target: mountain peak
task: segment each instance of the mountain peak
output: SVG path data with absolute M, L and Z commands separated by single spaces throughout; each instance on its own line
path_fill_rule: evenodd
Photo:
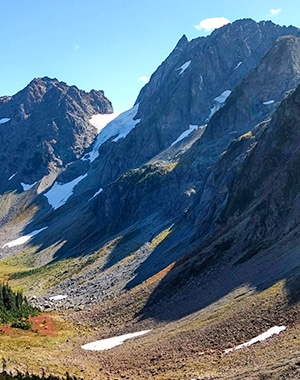
M 189 42 L 187 37 L 184 33 L 183 35 L 179 40 L 175 48 L 176 50 L 176 48 L 180 48 L 185 47 L 188 42 Z
M 103 91 L 92 91 L 88 93 L 79 89 L 75 86 L 68 86 L 65 82 L 61 82 L 54 78 L 44 77 L 42 78 L 34 78 L 27 86 L 12 97 L 0 98 L 0 119 L 10 122 L 1 124 L 0 135 L 0 141 L 8 141 L 7 145 L 3 144 L 3 158 L 7 163 L 0 168 L 0 175 L 9 177 L 14 172 L 18 172 L 21 180 L 26 183 L 31 183 L 40 179 L 52 170 L 57 170 L 82 155 L 93 143 L 97 134 L 97 130 L 89 121 L 92 115 L 109 113 L 113 112 L 111 103 L 104 95 Z M 16 158 L 11 161 L 12 156 Z
M 57 78 L 51 78 L 47 76 L 43 76 L 45 77 L 38 77 L 33 79 L 29 84 L 30 86 L 30 84 L 41 83 L 45 83 L 49 84 L 50 83 L 59 82 Z

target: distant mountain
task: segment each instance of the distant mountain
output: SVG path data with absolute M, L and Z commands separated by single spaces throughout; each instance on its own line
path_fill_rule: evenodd
M 298 228 L 297 137 L 299 83 L 300 79 L 300 30 L 293 27 L 281 27 L 270 22 L 259 22 L 245 18 L 214 31 L 210 36 L 188 41 L 184 35 L 169 56 L 158 68 L 138 96 L 134 107 L 113 119 L 112 106 L 101 91 L 84 92 L 50 78 L 35 79 L 23 90 L 14 96 L 0 98 L 1 184 L 1 227 L 5 234 L 0 232 L 3 256 L 19 255 L 24 246 L 7 244 L 21 236 L 28 236 L 30 263 L 38 266 L 68 258 L 81 261 L 79 267 L 71 274 L 63 274 L 50 291 L 68 292 L 72 295 L 65 303 L 72 306 L 92 301 L 85 296 L 93 291 L 94 303 L 145 282 L 174 265 L 154 295 L 153 300 L 161 298 L 160 289 L 167 289 L 170 295 L 175 285 L 196 277 L 201 283 L 203 271 L 217 265 L 220 269 L 225 261 L 229 268 L 235 260 L 243 262 L 268 248 L 276 239 L 281 241 L 293 230 Z M 273 277 L 280 276 L 274 270 Z
M 69 86 L 63 82 L 45 77 L 35 79 L 25 88 L 13 96 L 0 98 L 0 124 L 1 158 L 0 173 L 1 179 L 0 191 L 2 192 L 10 188 L 13 189 L 17 182 L 32 184 L 53 171 L 58 171 L 69 163 L 81 157 L 94 141 L 98 130 L 90 124 L 89 119 L 95 114 L 112 112 L 112 106 L 102 91 L 92 91 L 88 93 L 80 90 L 74 86 Z

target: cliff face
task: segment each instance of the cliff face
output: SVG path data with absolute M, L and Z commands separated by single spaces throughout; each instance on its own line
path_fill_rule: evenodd
M 232 92 L 225 103 L 208 123 L 203 134 L 187 147 L 178 153 L 175 146 L 183 148 L 184 141 L 178 142 L 155 159 L 140 169 L 136 169 L 121 177 L 99 196 L 103 200 L 97 205 L 100 218 L 104 230 L 106 223 L 113 224 L 115 217 L 123 223 L 114 224 L 114 231 L 119 231 L 151 213 L 162 213 L 171 218 L 184 218 L 194 226 L 194 231 L 199 239 L 216 229 L 215 223 L 226 204 L 231 184 L 260 137 L 266 127 L 265 121 L 269 119 L 284 97 L 286 92 L 300 83 L 299 57 L 300 39 L 296 37 L 281 37 L 258 65 Z M 106 203 L 106 208 L 102 209 L 102 202 Z M 126 204 L 126 211 L 121 207 Z M 195 134 L 201 132 L 198 128 Z
M 300 59 L 299 38 L 289 37 L 280 38 L 262 60 L 258 66 L 244 79 L 230 95 L 224 107 L 210 121 L 203 136 L 191 150 L 188 154 L 192 153 L 201 177 L 206 173 L 202 189 L 196 198 L 191 219 L 198 226 L 196 234 L 207 233 L 214 224 L 226 202 L 231 184 L 237 173 L 256 144 L 257 140 L 265 130 L 267 121 L 290 89 L 295 88 L 300 81 L 300 74 L 299 65 Z M 206 151 L 212 151 L 209 155 L 198 154 Z
M 195 202 L 194 243 L 186 253 L 163 279 L 152 295 L 144 310 L 147 316 L 165 319 L 176 319 L 194 312 L 224 297 L 234 289 L 238 289 L 246 284 L 257 291 L 265 290 L 284 278 L 286 284 L 285 291 L 290 303 L 299 302 L 299 272 L 300 262 L 298 254 L 300 241 L 299 198 L 299 152 L 300 85 L 286 96 L 270 120 L 260 124 L 250 132 L 233 141 L 219 159 L 207 181 L 200 204 Z M 177 310 L 171 307 L 175 303 L 179 305 Z M 187 298 L 194 301 L 188 303 Z
M 180 126 L 174 126 L 178 123 L 182 125 L 181 130 L 187 125 L 192 124 L 203 125 L 211 118 L 216 101 L 216 98 L 226 91 L 232 91 L 245 76 L 255 68 L 264 56 L 273 46 L 277 38 L 284 35 L 299 35 L 299 31 L 294 27 L 283 28 L 270 22 L 263 22 L 257 23 L 249 19 L 245 19 L 233 23 L 216 30 L 207 38 L 198 38 L 188 42 L 185 36 L 180 40 L 173 51 L 152 76 L 150 81 L 142 90 L 138 97 L 136 102 L 140 104 L 138 116 L 149 119 L 163 117 L 159 125 L 163 126 L 165 131 L 175 128 L 180 132 Z M 168 144 L 168 137 L 161 139 Z
M 249 157 L 245 160 L 244 164 L 234 181 L 230 190 L 230 195 L 220 218 L 228 224 L 234 223 L 242 216 L 249 215 L 249 220 L 245 234 L 245 245 L 250 244 L 254 246 L 263 242 L 265 246 L 270 245 L 300 226 L 299 225 L 299 148 L 300 94 L 300 86 L 287 96 L 266 126 L 266 128 Z

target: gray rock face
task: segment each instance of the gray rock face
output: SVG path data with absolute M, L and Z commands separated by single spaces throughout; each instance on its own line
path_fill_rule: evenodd
M 287 282 L 286 290 L 291 302 L 299 302 L 299 289 L 294 282 L 298 280 L 300 260 L 297 254 L 299 245 L 300 228 L 299 211 L 299 165 L 300 149 L 299 145 L 300 97 L 300 85 L 288 94 L 269 120 L 259 125 L 249 133 L 233 141 L 214 167 L 202 193 L 201 203 L 194 202 L 194 243 L 174 268 L 159 284 L 144 310 L 147 316 L 169 320 L 185 316 L 210 304 L 245 284 L 254 288 L 258 292 L 266 289 L 283 279 Z M 179 313 L 171 304 L 181 304 L 185 305 Z
M 230 224 L 250 214 L 245 233 L 245 246 L 250 245 L 254 248 L 263 242 L 267 245 L 279 240 L 283 236 L 299 227 L 299 157 L 300 149 L 299 144 L 300 98 L 300 85 L 295 90 L 291 92 L 281 104 L 268 123 L 255 148 L 246 160 L 231 186 L 227 203 L 221 215 L 221 221 Z
M 206 125 L 214 113 L 217 98 L 225 92 L 233 91 L 243 78 L 255 69 L 263 57 L 272 47 L 278 38 L 285 35 L 300 35 L 299 29 L 292 27 L 281 27 L 270 22 L 258 22 L 248 19 L 235 22 L 217 30 L 206 38 L 200 37 L 189 42 L 184 35 L 167 59 L 163 62 L 151 77 L 150 81 L 141 91 L 136 101 L 139 105 L 136 118 L 141 120 L 127 137 L 116 144 L 107 143 L 102 146 L 100 153 L 101 158 L 94 165 L 97 172 L 101 173 L 101 184 L 105 186 L 128 170 L 141 166 L 166 149 L 191 125 Z M 268 112 L 272 111 L 272 106 L 264 107 Z M 253 119 L 252 126 L 256 124 Z M 222 100 L 219 106 L 223 105 Z
M 289 90 L 296 87 L 300 82 L 300 41 L 298 37 L 287 36 L 279 39 L 258 65 L 236 88 L 229 97 L 225 105 L 212 119 L 208 125 L 203 136 L 187 154 L 192 154 L 197 165 L 197 170 L 208 175 L 202 191 L 196 197 L 191 218 L 196 225 L 199 234 L 209 231 L 225 203 L 232 182 L 238 169 L 255 146 L 257 139 L 266 127 L 264 121 L 269 119 Z M 203 153 L 207 151 L 210 146 L 210 154 L 203 157 Z M 227 149 L 226 153 L 219 157 L 217 157 Z
M 213 139 L 217 139 L 224 134 L 233 133 L 241 134 L 246 132 L 259 122 L 268 118 L 277 107 L 282 100 L 286 92 L 294 88 L 298 85 L 300 77 L 300 38 L 293 36 L 285 36 L 278 39 L 275 44 L 265 56 L 256 68 L 242 80 L 231 95 L 227 98 L 226 110 L 222 109 L 211 123 L 205 134 Z
M 245 19 L 227 25 L 215 31 L 207 38 L 198 38 L 189 42 L 183 37 L 173 51 L 152 76 L 150 81 L 142 90 L 136 101 L 140 104 L 138 116 L 145 120 L 157 120 L 162 131 L 162 141 L 169 144 L 171 136 L 166 136 L 170 130 L 176 130 L 178 134 L 189 124 L 206 124 L 214 104 L 214 99 L 227 90 L 231 91 L 236 87 L 243 77 L 253 70 L 264 56 L 273 46 L 277 38 L 284 35 L 300 35 L 298 29 L 291 27 L 287 28 L 276 25 L 270 22 L 263 22 L 257 23 L 249 19 Z
M 2 179 L 1 191 L 5 191 L 5 183 L 13 174 L 17 173 L 14 179 L 26 183 L 32 183 L 38 180 L 55 168 L 60 168 L 80 157 L 83 153 L 93 142 L 97 133 L 96 129 L 89 123 L 89 119 L 93 114 L 102 113 L 112 113 L 111 103 L 106 99 L 103 92 L 93 90 L 89 93 L 80 90 L 74 86 L 69 86 L 57 80 L 46 77 L 35 79 L 24 89 L 12 97 L 0 97 L 0 119 L 10 119 L 1 125 L 0 132 L 1 156 L 0 175 Z

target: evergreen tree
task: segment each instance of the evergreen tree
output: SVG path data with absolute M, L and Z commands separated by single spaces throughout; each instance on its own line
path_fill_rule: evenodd
M 30 315 L 37 315 L 37 309 L 30 306 L 27 300 L 20 291 L 15 292 L 11 289 L 7 283 L 2 283 L 4 284 L 0 284 L 0 323 L 12 323 L 12 327 L 16 327 L 25 329 L 29 329 L 31 327 L 28 319 Z

